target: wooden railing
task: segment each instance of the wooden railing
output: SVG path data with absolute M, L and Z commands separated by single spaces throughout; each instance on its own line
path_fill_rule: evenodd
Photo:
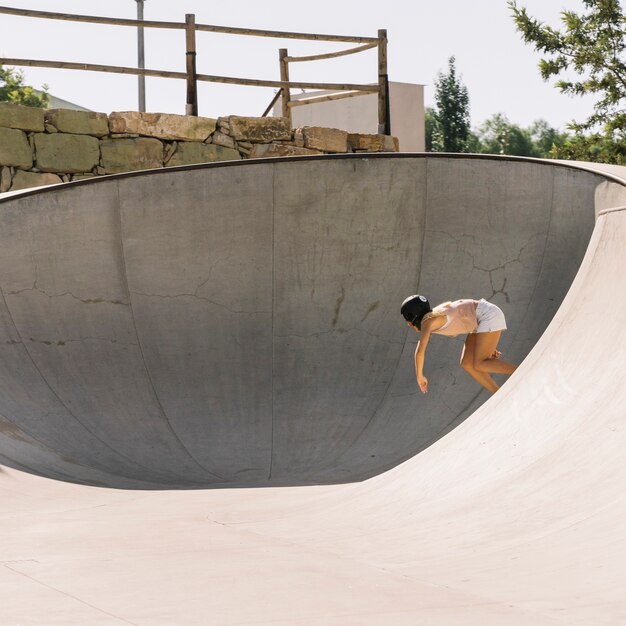
M 304 33 L 249 29 L 201 24 L 196 24 L 194 14 L 186 14 L 185 23 L 113 18 L 47 12 L 0 6 L 0 14 L 108 25 L 184 30 L 186 42 L 186 72 L 181 72 L 70 62 L 0 57 L 0 64 L 81 70 L 187 80 L 187 90 L 185 111 L 187 115 L 198 115 L 197 82 L 221 83 L 279 88 L 278 92 L 265 113 L 269 111 L 281 96 L 284 116 L 291 118 L 291 108 L 317 102 L 378 93 L 378 133 L 390 134 L 387 61 L 387 32 L 379 29 L 377 37 L 363 37 Z M 262 80 L 201 74 L 196 71 L 196 32 L 206 32 L 263 37 L 361 44 L 356 47 L 338 52 L 302 57 L 290 57 L 286 48 L 279 51 L 280 68 L 280 81 Z M 329 59 L 359 53 L 373 48 L 378 48 L 378 82 L 374 84 L 332 83 L 289 81 L 289 63 Z M 291 92 L 293 88 L 326 90 L 340 93 L 291 100 Z

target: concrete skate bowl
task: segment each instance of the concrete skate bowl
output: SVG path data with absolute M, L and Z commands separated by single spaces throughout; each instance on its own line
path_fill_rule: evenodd
M 509 359 L 521 362 L 547 327 L 576 274 L 593 229 L 595 213 L 626 194 L 620 182 L 610 176 L 552 162 L 505 158 L 434 156 L 400 154 L 284 159 L 198 166 L 121 175 L 27 192 L 0 201 L 0 461 L 7 466 L 64 481 L 120 488 L 161 489 L 323 484 L 362 480 L 392 467 L 423 450 L 470 415 L 488 397 L 458 366 L 462 341 L 434 337 L 426 359 L 432 391 L 424 397 L 416 388 L 411 356 L 417 339 L 398 315 L 403 297 L 420 291 L 434 302 L 461 297 L 486 297 L 504 308 L 509 326 L 500 347 Z

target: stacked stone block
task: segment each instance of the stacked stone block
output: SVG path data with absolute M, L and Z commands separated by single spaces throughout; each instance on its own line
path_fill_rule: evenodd
M 390 152 L 399 150 L 397 138 L 381 135 L 351 134 L 341 130 L 316 127 L 291 128 L 287 118 L 258 118 L 231 116 L 217 119 L 157 113 L 119 112 L 107 114 L 59 109 L 46 110 L 0 103 L 0 192 L 15 190 L 129 171 L 243 159 L 357 152 Z

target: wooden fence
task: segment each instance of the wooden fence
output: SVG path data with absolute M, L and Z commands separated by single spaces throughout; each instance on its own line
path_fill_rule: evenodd
M 186 115 L 198 115 L 197 82 L 206 82 L 279 88 L 278 93 L 263 115 L 268 113 L 282 95 L 283 115 L 290 118 L 292 107 L 326 101 L 378 93 L 378 133 L 390 134 L 389 98 L 387 60 L 387 30 L 378 30 L 378 37 L 364 37 L 273 31 L 196 24 L 194 14 L 186 14 L 185 23 L 112 18 L 47 12 L 0 6 L 0 14 L 28 17 L 141 28 L 152 28 L 184 30 L 186 43 L 186 72 L 181 72 L 70 62 L 0 57 L 0 64 L 69 69 L 179 79 L 187 80 Z M 355 47 L 337 52 L 303 57 L 290 57 L 286 48 L 279 51 L 280 80 L 276 81 L 198 74 L 196 70 L 196 32 L 209 32 L 249 36 L 359 44 Z M 362 52 L 373 48 L 378 48 L 378 82 L 373 84 L 326 83 L 289 81 L 289 63 L 330 59 Z M 325 90 L 339 93 L 291 100 L 291 92 L 293 88 Z

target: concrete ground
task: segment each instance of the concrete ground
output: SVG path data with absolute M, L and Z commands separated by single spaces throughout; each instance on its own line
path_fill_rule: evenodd
M 411 155 L 375 155 L 366 157 L 304 158 L 150 172 L 27 192 L 0 201 L 0 455 L 5 468 L 0 475 L 0 622 L 4 624 L 129 624 L 301 625 L 617 624 L 626 622 L 623 440 L 625 392 L 619 378 L 626 357 L 623 324 L 626 181 L 621 170 L 593 171 L 582 165 L 514 159 Z M 432 391 L 425 397 L 417 391 L 411 362 L 416 339 L 399 317 L 399 303 L 416 290 L 436 301 L 461 297 L 489 297 L 505 310 L 509 327 L 500 346 L 509 359 L 524 363 L 489 401 L 459 367 L 460 340 L 434 339 L 426 360 Z

